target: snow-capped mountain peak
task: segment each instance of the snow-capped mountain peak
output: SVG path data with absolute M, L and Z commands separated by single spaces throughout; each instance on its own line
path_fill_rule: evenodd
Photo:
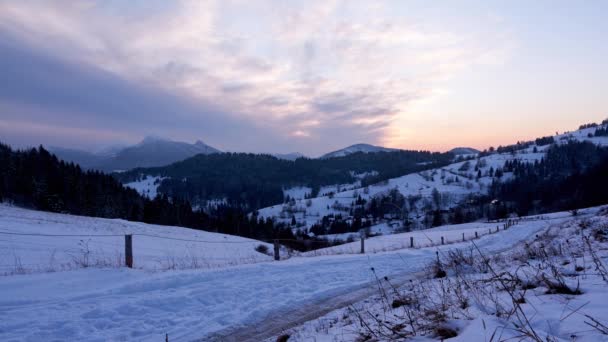
M 398 151 L 398 149 L 394 149 L 362 143 L 358 143 L 360 144 L 355 144 L 342 149 L 325 154 L 320 158 L 329 158 L 340 157 L 359 152 L 368 153 L 385 152 L 389 152 Z

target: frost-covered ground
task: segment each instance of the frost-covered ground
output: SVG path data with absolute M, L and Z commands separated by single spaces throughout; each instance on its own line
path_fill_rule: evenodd
M 220 267 L 248 263 L 270 261 L 272 257 L 255 251 L 256 246 L 265 245 L 272 251 L 272 245 L 258 241 L 239 237 L 184 228 L 153 225 L 116 219 L 105 219 L 50 213 L 23 209 L 0 204 L 0 274 L 25 273 L 67 270 L 90 266 L 118 267 L 124 264 L 125 234 L 133 234 L 133 245 L 134 267 L 149 270 Z M 49 235 L 78 235 L 82 236 L 46 236 Z
M 279 317 L 283 323 L 299 317 L 292 317 L 299 308 L 317 305 L 333 298 L 347 295 L 360 288 L 373 288 L 375 279 L 369 270 L 372 266 L 379 277 L 399 277 L 421 271 L 434 259 L 436 250 L 443 252 L 470 246 L 469 242 L 431 248 L 408 249 L 379 253 L 309 257 L 295 257 L 281 262 L 265 262 L 218 269 L 152 271 L 144 269 L 106 268 L 92 267 L 61 272 L 15 275 L 0 277 L 0 334 L 3 340 L 33 341 L 48 340 L 144 341 L 161 340 L 169 333 L 170 341 L 182 341 L 213 336 L 218 340 L 230 340 L 235 331 L 244 331 L 253 326 L 263 326 L 269 317 Z M 7 224 L 1 231 L 39 231 L 48 227 L 50 232 L 124 233 L 126 229 L 145 229 L 164 234 L 175 228 L 130 224 L 124 221 L 73 217 L 65 215 L 44 214 L 5 206 L 0 213 Z M 536 220 L 523 223 L 477 241 L 481 249 L 490 255 L 508 249 L 554 225 L 570 221 L 570 217 L 563 215 L 551 220 Z M 213 253 L 229 252 L 232 244 L 224 243 Z M 221 241 L 238 238 L 208 233 Z M 599 209 L 590 209 L 581 214 L 588 218 Z M 35 256 L 38 247 L 20 247 L 25 252 L 30 248 Z M 54 239 L 46 238 L 43 243 L 56 243 Z M 205 234 L 203 231 L 183 234 Z M 248 340 L 260 340 L 254 336 Z M 174 243 L 164 241 L 169 246 Z
M 498 256 L 473 247 L 460 253 L 440 251 L 440 260 L 429 263 L 426 273 L 413 281 L 403 283 L 377 272 L 375 295 L 347 307 L 332 312 L 294 328 L 283 331 L 279 336 L 289 336 L 289 341 L 335 342 L 340 341 L 430 341 L 448 339 L 452 341 L 608 341 L 608 297 L 605 292 L 608 285 L 608 211 L 604 210 L 600 215 L 569 220 L 553 225 L 529 243 L 520 245 Z M 439 270 L 448 273 L 440 275 Z M 267 341 L 275 341 L 276 336 Z

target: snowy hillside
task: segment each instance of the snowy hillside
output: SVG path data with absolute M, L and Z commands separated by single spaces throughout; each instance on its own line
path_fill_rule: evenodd
M 176 227 L 160 226 L 115 219 L 106 219 L 48 213 L 23 209 L 0 204 L 0 274 L 23 273 L 67 270 L 89 266 L 118 267 L 124 264 L 124 234 L 133 234 L 134 267 L 149 270 L 158 270 L 190 268 L 209 268 L 267 261 L 273 260 L 270 256 L 256 251 L 256 247 L 263 244 L 271 251 L 273 246 L 259 241 L 234 236 Z
M 124 186 L 136 190 L 140 194 L 148 198 L 153 199 L 157 196 L 158 192 L 158 188 L 161 182 L 164 178 L 163 177 L 146 175 L 146 177 L 134 182 L 125 183 Z
M 541 159 L 544 155 L 542 151 L 538 153 L 523 151 L 515 155 L 509 154 L 494 154 L 475 160 L 458 162 L 445 167 L 407 175 L 362 188 L 337 192 L 332 195 L 318 197 L 307 200 L 299 198 L 292 204 L 281 204 L 258 210 L 261 217 L 273 217 L 283 222 L 289 222 L 293 216 L 306 227 L 310 227 L 325 215 L 336 214 L 349 215 L 349 210 L 354 201 L 360 196 L 364 199 L 369 200 L 375 196 L 387 194 L 394 189 L 398 190 L 403 196 L 418 198 L 409 211 L 414 215 L 422 215 L 422 208 L 428 204 L 435 189 L 442 195 L 441 199 L 445 207 L 460 201 L 469 194 L 485 192 L 493 179 L 490 175 L 490 169 L 496 169 L 502 167 L 507 160 L 517 160 L 531 162 Z M 508 173 L 504 173 L 504 180 L 512 176 Z M 481 172 L 481 177 L 477 178 L 478 172 Z M 419 210 L 419 214 L 414 213 Z
M 367 153 L 384 152 L 388 152 L 397 151 L 397 149 L 387 148 L 379 146 L 376 146 L 368 144 L 356 144 L 345 148 L 325 154 L 319 158 L 327 158 L 342 157 L 353 153 L 360 152 Z
M 294 217 L 298 224 L 294 228 L 306 230 L 327 215 L 340 215 L 344 218 L 352 217 L 352 210 L 356 208 L 356 200 L 360 197 L 368 203 L 374 198 L 387 195 L 394 189 L 409 200 L 402 209 L 418 228 L 431 208 L 448 209 L 466 199 L 469 195 L 486 194 L 493 181 L 503 181 L 511 179 L 513 175 L 509 172 L 501 172 L 506 161 L 515 161 L 533 163 L 543 158 L 550 144 L 542 145 L 532 144 L 510 153 L 494 153 L 480 157 L 476 155 L 461 156 L 459 161 L 444 167 L 406 175 L 365 187 L 333 187 L 333 195 L 321 190 L 319 198 L 305 199 L 300 196 L 291 196 L 292 202 L 276 205 L 259 210 L 260 217 L 271 217 L 280 222 L 290 223 Z M 597 127 L 591 127 L 554 136 L 554 144 L 565 144 L 569 141 L 588 141 L 601 146 L 608 146 L 608 136 L 593 136 Z M 499 169 L 500 175 L 494 174 Z M 370 218 L 363 218 L 364 222 Z

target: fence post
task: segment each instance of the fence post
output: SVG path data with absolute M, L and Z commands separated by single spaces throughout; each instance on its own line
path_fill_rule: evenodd
M 479 232 L 475 231 L 475 239 L 478 239 L 478 233 Z
M 444 238 L 442 235 L 441 238 L 441 244 L 444 245 L 445 244 L 444 240 Z
M 125 235 L 125 264 L 128 268 L 132 268 L 133 266 L 132 244 L 132 236 L 132 234 Z
M 363 254 L 365 253 L 365 249 L 364 245 L 365 237 L 362 235 L 360 239 L 361 246 L 361 250 L 360 253 Z
M 499 226 L 497 226 L 496 231 L 498 234 L 499 230 Z
M 414 246 L 414 238 L 412 235 L 410 238 L 410 248 L 413 248 Z
M 279 249 L 279 245 L 278 240 L 274 240 L 274 259 L 275 261 L 279 261 L 280 259 Z
M 465 239 L 465 234 L 463 231 L 462 236 L 462 240 L 464 243 Z

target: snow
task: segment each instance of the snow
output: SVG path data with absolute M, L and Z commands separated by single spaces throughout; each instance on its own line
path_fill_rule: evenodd
M 256 246 L 265 245 L 271 250 L 273 245 L 254 240 L 228 235 L 177 227 L 151 225 L 117 219 L 103 219 L 41 212 L 0 205 L 0 274 L 42 272 L 68 270 L 86 266 L 118 267 L 124 263 L 124 234 L 133 234 L 133 246 L 134 266 L 146 270 L 155 270 L 193 268 L 210 268 L 273 260 L 270 256 L 255 251 Z M 93 236 L 57 237 L 10 234 L 87 235 Z
M 146 175 L 146 177 L 140 180 L 124 184 L 124 186 L 131 188 L 135 190 L 143 196 L 153 199 L 157 196 L 158 192 L 158 188 L 160 184 L 165 177 Z
M 153 272 L 147 269 L 103 268 L 92 267 L 70 271 L 7 276 L 0 278 L 0 330 L 4 340 L 37 341 L 44 340 L 139 341 L 162 340 L 167 332 L 171 342 L 207 338 L 212 335 L 257 324 L 273 313 L 283 313 L 308 304 L 321 303 L 340 294 L 347 294 L 355 289 L 368 286 L 374 279 L 369 270 L 373 266 L 379 276 L 405 275 L 420 271 L 427 263 L 435 258 L 435 252 L 467 247 L 470 243 L 457 243 L 452 245 L 433 248 L 403 249 L 398 251 L 348 255 L 309 257 L 296 257 L 280 262 L 265 262 L 218 269 L 176 270 Z M 224 235 L 175 228 L 132 223 L 120 220 L 106 220 L 36 212 L 4 206 L 0 206 L 1 231 L 63 233 L 111 233 L 140 232 L 223 241 L 227 243 L 203 245 L 196 250 L 214 256 L 234 257 L 233 253 L 251 253 L 253 247 L 260 243 L 231 244 L 227 242 L 248 240 Z M 564 212 L 547 221 L 537 220 L 526 222 L 499 233 L 478 240 L 479 247 L 490 253 L 506 250 L 550 226 L 570 219 Z M 19 243 L 28 241 L 23 237 L 3 238 L 2 250 L 6 252 L 14 246 L 23 252 L 23 258 L 35 258 L 38 247 Z M 147 258 L 137 251 L 145 251 L 147 243 L 135 236 L 134 248 L 136 264 Z M 152 247 L 181 251 L 185 246 L 162 240 Z M 65 240 L 47 238 L 36 242 L 63 246 Z M 456 233 L 467 230 L 461 227 L 443 227 L 444 230 Z M 582 211 L 580 215 L 590 215 L 598 209 Z M 151 256 L 155 251 L 149 248 L 147 253 Z
M 482 172 L 482 177 L 476 181 L 477 172 L 473 169 L 477 163 L 476 159 L 469 161 L 470 167 L 469 171 L 459 171 L 466 161 L 451 164 L 445 167 L 409 174 L 370 186 L 366 188 L 360 188 L 355 184 L 322 187 L 320 192 L 321 196 L 311 199 L 310 202 L 298 199 L 293 207 L 282 204 L 260 209 L 259 213 L 261 217 L 272 217 L 280 221 L 288 223 L 293 214 L 298 222 L 303 222 L 307 228 L 319 221 L 323 216 L 331 214 L 341 214 L 348 217 L 350 207 L 359 195 L 364 199 L 369 200 L 373 197 L 386 194 L 393 189 L 398 190 L 403 196 L 421 196 L 420 207 L 430 200 L 434 189 L 444 195 L 444 206 L 448 207 L 459 202 L 469 194 L 480 193 L 485 193 L 493 178 L 487 174 L 490 168 L 501 168 L 507 160 L 516 160 L 531 162 L 542 159 L 545 153 L 531 153 L 505 154 L 495 154 L 480 158 L 483 164 L 479 168 Z M 458 177 L 459 182 L 448 183 L 448 178 Z M 511 177 L 510 173 L 505 173 L 503 180 Z M 335 192 L 335 195 L 326 195 L 331 192 Z
M 608 216 L 606 210 L 589 211 L 587 216 L 565 220 L 563 213 L 549 216 L 544 218 L 556 221 L 530 242 L 531 249 L 539 248 L 545 256 L 536 257 L 529 253 L 529 246 L 516 245 L 499 255 L 482 252 L 495 270 L 489 272 L 467 265 L 456 274 L 455 267 L 444 263 L 449 277 L 436 279 L 431 271 L 417 275 L 406 281 L 378 276 L 376 294 L 339 309 L 327 312 L 314 319 L 292 328 L 285 329 L 280 333 L 290 336 L 289 341 L 309 341 L 326 342 L 364 340 L 363 336 L 370 335 L 369 328 L 375 331 L 378 341 L 410 340 L 419 341 L 443 340 L 433 331 L 440 323 L 458 333 L 448 340 L 457 342 L 484 341 L 533 340 L 522 336 L 521 327 L 529 332 L 531 328 L 543 341 L 608 341 L 607 334 L 591 327 L 593 318 L 607 325 L 608 309 L 606 291 L 607 232 Z M 542 280 L 548 279 L 560 279 L 572 289 L 580 288 L 583 293 L 576 295 L 551 293 Z M 519 281 L 535 285 L 530 287 L 515 283 L 512 297 L 505 289 L 510 275 L 514 275 Z M 405 299 L 413 303 L 394 308 L 390 304 L 394 298 Z M 427 320 L 425 331 L 412 332 L 412 316 L 415 325 L 423 326 Z M 587 247 L 593 245 L 599 261 L 595 260 Z M 521 295 L 525 299 L 514 304 L 513 299 Z M 264 337 L 267 342 L 276 341 L 274 337 Z M 603 231 L 604 237 L 595 237 L 598 231 Z M 467 305 L 461 306 L 460 298 L 465 298 Z M 443 262 L 448 255 L 439 251 Z M 521 311 L 510 311 L 517 304 Z M 582 240 L 581 235 L 593 238 Z M 411 336 L 404 339 L 396 335 Z
M 412 237 L 414 240 L 414 247 L 416 248 L 440 245 L 443 237 L 445 245 L 462 241 L 463 235 L 467 241 L 471 240 L 475 237 L 475 233 L 484 239 L 492 238 L 492 234 L 496 234 L 497 228 L 500 234 L 504 229 L 504 222 L 477 222 L 457 225 L 449 225 L 406 233 L 383 235 L 365 239 L 365 249 L 367 253 L 374 253 L 398 250 L 410 247 Z M 311 251 L 303 254 L 304 256 L 317 255 L 349 254 L 358 253 L 360 250 L 359 234 L 354 234 L 357 241 L 327 248 Z M 535 219 L 525 223 L 527 229 L 547 226 L 554 220 L 562 219 L 570 215 L 569 213 L 559 213 L 551 215 L 545 215 L 543 219 Z M 387 226 L 383 224 L 370 227 L 372 232 L 380 231 Z M 352 234 L 337 234 L 341 239 L 343 235 L 347 236 Z
M 537 152 L 533 152 L 534 146 L 512 153 L 495 153 L 482 157 L 453 163 L 444 167 L 409 174 L 372 185 L 366 188 L 362 188 L 359 182 L 352 184 L 334 185 L 322 187 L 318 197 L 312 198 L 310 202 L 303 200 L 297 200 L 293 206 L 280 204 L 258 210 L 260 217 L 271 217 L 280 222 L 289 223 L 293 216 L 307 228 L 318 222 L 323 216 L 340 214 L 344 217 L 349 215 L 349 209 L 358 196 L 368 200 L 372 198 L 387 194 L 394 189 L 398 190 L 403 196 L 421 196 L 413 208 L 409 208 L 410 218 L 419 220 L 424 217 L 424 207 L 432 205 L 431 200 L 432 194 L 435 189 L 442 195 L 442 208 L 447 209 L 459 203 L 471 194 L 486 194 L 489 187 L 496 178 L 489 175 L 490 169 L 498 169 L 503 167 L 505 162 L 516 160 L 529 163 L 542 160 L 549 145 L 537 148 Z M 505 172 L 500 181 L 508 180 L 513 177 L 512 173 Z M 583 132 L 575 136 L 583 140 L 590 140 Z M 605 137 L 599 137 L 590 139 L 596 143 Z M 477 179 L 478 173 L 475 168 L 481 172 L 481 177 Z M 465 163 L 469 163 L 469 168 L 462 167 Z
M 565 144 L 569 141 L 588 141 L 601 146 L 608 146 L 608 136 L 604 136 L 594 137 L 596 136 L 589 137 L 588 134 L 594 134 L 597 128 L 601 127 L 606 125 L 602 125 L 595 127 L 587 128 L 571 132 L 567 132 L 554 136 L 557 143 Z

